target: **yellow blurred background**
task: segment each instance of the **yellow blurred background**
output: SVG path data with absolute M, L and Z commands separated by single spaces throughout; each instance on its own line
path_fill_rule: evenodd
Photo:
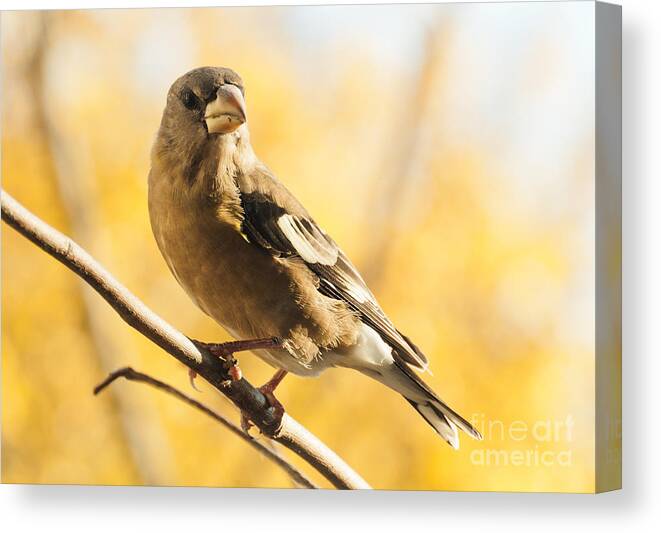
M 289 376 L 277 392 L 287 411 L 334 449 L 374 487 L 385 489 L 588 491 L 594 490 L 594 32 L 586 24 L 589 4 L 514 4 L 489 5 L 117 10 L 2 13 L 2 187 L 36 214 L 74 238 L 154 310 L 189 336 L 217 343 L 230 337 L 189 301 L 165 266 L 150 232 L 146 203 L 149 152 L 171 81 L 191 68 L 204 65 L 228 66 L 240 73 L 246 86 L 250 130 L 256 153 L 299 198 L 356 263 L 392 320 L 428 354 L 433 375 L 426 378 L 448 403 L 477 424 L 486 437 L 481 443 L 462 436 L 460 451 L 449 448 L 399 396 L 349 370 L 330 370 L 317 380 Z M 91 391 L 110 371 L 127 364 L 178 387 L 238 421 L 236 409 L 206 385 L 199 394 L 190 389 L 185 368 L 129 328 L 70 272 L 3 224 L 2 231 L 2 482 L 10 483 L 146 484 L 248 487 L 290 487 L 287 475 L 223 428 L 180 402 L 142 385 L 120 382 L 97 398 Z M 243 372 L 254 385 L 265 381 L 273 371 L 248 353 L 239 356 Z M 295 457 L 290 457 L 322 485 L 329 486 Z

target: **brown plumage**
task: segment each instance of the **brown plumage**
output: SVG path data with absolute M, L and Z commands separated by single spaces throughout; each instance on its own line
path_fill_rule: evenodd
M 356 369 L 400 392 L 451 445 L 459 446 L 455 426 L 481 439 L 471 425 L 448 407 L 408 368 L 426 369 L 427 361 L 423 353 L 393 326 L 351 262 L 297 200 L 257 158 L 252 149 L 247 128 L 243 84 L 239 76 L 229 69 L 205 67 L 188 72 L 172 85 L 152 154 L 152 166 L 149 178 L 149 213 L 156 241 L 171 271 L 192 300 L 204 311 L 238 339 L 280 336 L 286 349 L 258 350 L 254 352 L 273 366 L 300 375 L 316 375 L 328 367 L 341 366 Z

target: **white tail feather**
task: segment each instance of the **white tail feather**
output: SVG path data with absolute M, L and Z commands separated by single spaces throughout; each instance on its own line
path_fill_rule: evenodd
M 459 449 L 459 440 L 458 433 L 454 424 L 445 417 L 443 413 L 440 413 L 429 404 L 422 404 L 411 402 L 413 406 L 434 429 L 446 442 L 456 450 Z
M 336 353 L 332 365 L 351 367 L 382 383 L 402 395 L 434 429 L 439 435 L 455 449 L 459 448 L 458 428 L 477 440 L 482 440 L 481 434 L 467 421 L 443 402 L 425 382 L 404 362 L 393 353 L 393 349 L 369 326 L 364 325 L 359 340 L 351 349 Z

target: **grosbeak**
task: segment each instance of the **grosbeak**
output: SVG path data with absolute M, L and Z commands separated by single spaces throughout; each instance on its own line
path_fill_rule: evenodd
M 351 261 L 253 151 L 248 130 L 244 89 L 241 77 L 230 69 L 206 67 L 192 70 L 175 81 L 168 92 L 167 101 L 152 152 L 149 179 L 149 213 L 154 236 L 171 272 L 196 305 L 237 339 L 276 337 L 283 341 L 276 347 L 254 350 L 257 355 L 278 370 L 276 384 L 287 371 L 300 376 L 316 376 L 329 367 L 343 367 L 356 370 L 401 394 L 450 446 L 459 448 L 458 427 L 477 440 L 482 435 L 446 404 L 415 372 L 427 369 L 428 361 L 422 351 L 393 325 Z

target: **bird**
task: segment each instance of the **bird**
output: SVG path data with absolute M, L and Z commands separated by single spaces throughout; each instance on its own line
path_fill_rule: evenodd
M 337 244 L 266 165 L 256 156 L 249 138 L 244 82 L 234 70 L 222 67 L 197 67 L 178 78 L 170 87 L 162 117 L 151 152 L 151 165 L 148 178 L 148 207 L 151 226 L 157 245 L 174 277 L 196 305 L 236 339 L 279 339 L 274 345 L 256 343 L 254 353 L 278 371 L 263 388 L 275 402 L 274 390 L 287 373 L 311 378 L 330 368 L 337 367 L 355 370 L 398 392 L 452 448 L 459 448 L 458 428 L 478 441 L 483 437 L 468 421 L 447 405 L 418 375 L 428 369 L 428 359 L 416 345 L 392 324 L 354 265 Z

